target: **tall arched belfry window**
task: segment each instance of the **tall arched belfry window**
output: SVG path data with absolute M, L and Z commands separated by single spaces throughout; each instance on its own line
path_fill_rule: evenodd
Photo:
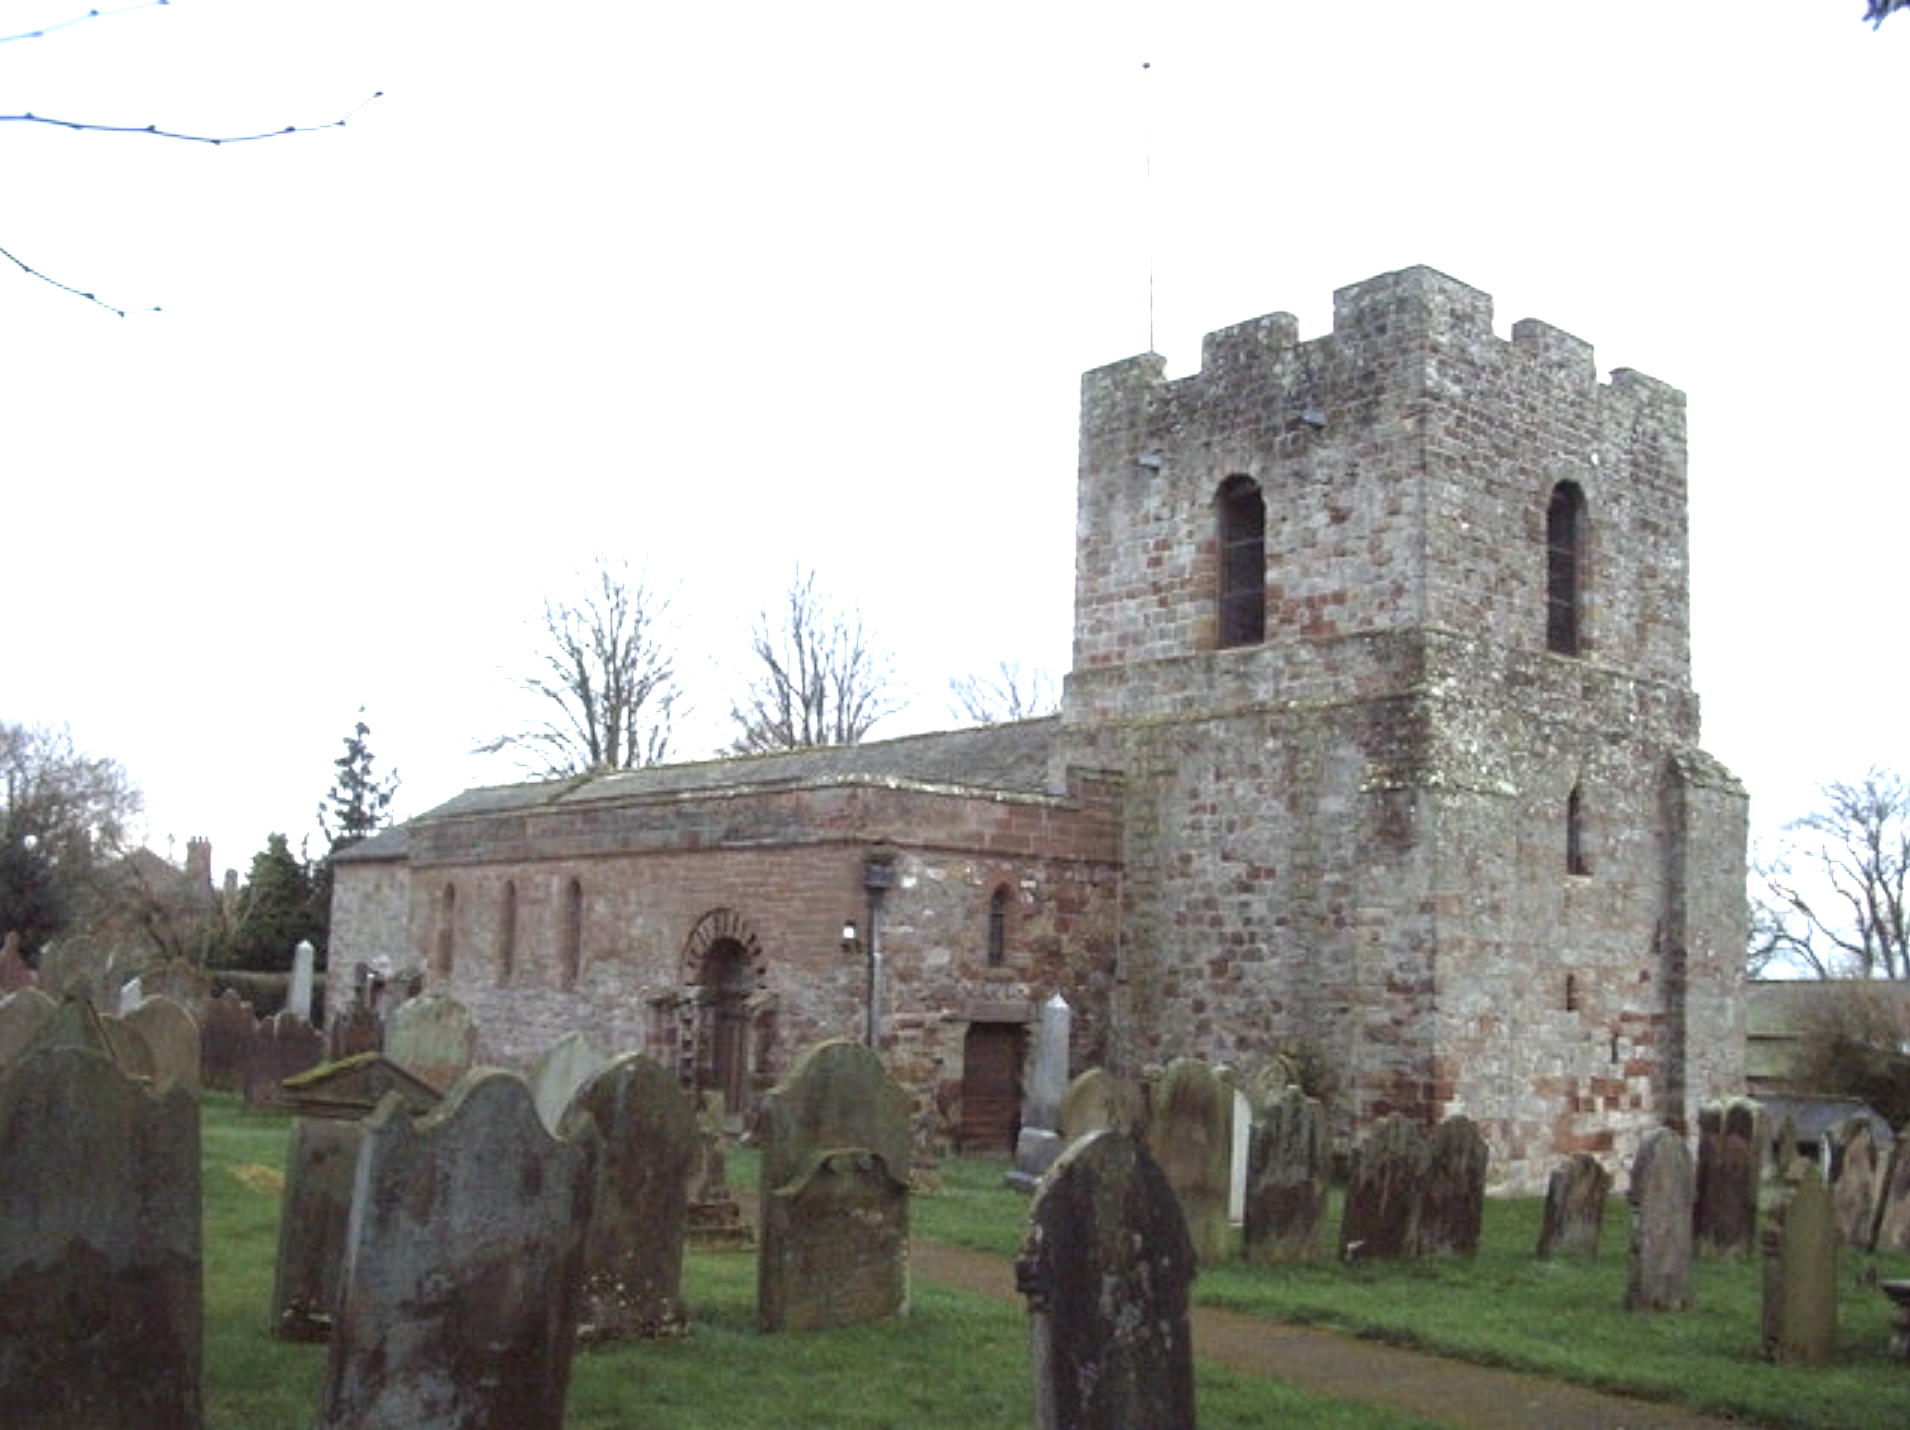
M 1584 580 L 1585 499 L 1582 490 L 1572 482 L 1560 482 L 1553 490 L 1547 512 L 1547 648 L 1554 653 L 1577 656 L 1582 650 L 1581 622 Z
M 1222 648 L 1259 644 L 1265 636 L 1265 502 L 1260 486 L 1249 477 L 1235 474 L 1222 484 L 1218 493 L 1219 539 L 1218 643 Z

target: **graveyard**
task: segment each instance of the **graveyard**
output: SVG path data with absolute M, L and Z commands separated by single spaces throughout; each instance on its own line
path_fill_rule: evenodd
M 1694 1266 L 1691 1312 L 1644 1316 L 1624 1311 L 1626 1210 L 1622 1196 L 1607 1201 L 1602 1255 L 1589 1260 L 1533 1257 L 1544 1209 L 1538 1198 L 1491 1200 L 1475 1258 L 1348 1265 L 1331 1260 L 1270 1270 L 1237 1260 L 1202 1268 L 1193 1285 L 1194 1302 L 1297 1323 L 1742 1416 L 1751 1422 L 1851 1430 L 1910 1421 L 1910 1369 L 1889 1357 L 1889 1303 L 1862 1276 L 1870 1260 L 1849 1257 L 1839 1285 L 1840 1353 L 1829 1366 L 1775 1366 L 1758 1354 L 1760 1287 L 1756 1261 L 1700 1259 Z M 683 1274 L 690 1331 L 681 1337 L 580 1350 L 574 1361 L 565 1425 L 575 1430 L 627 1430 L 631 1427 L 1020 1426 L 1030 1423 L 1028 1316 L 1017 1298 L 985 1299 L 914 1277 L 907 1314 L 872 1325 L 797 1334 L 765 1334 L 756 1326 L 756 1258 L 748 1252 L 689 1252 Z M 206 1422 L 213 1427 L 308 1425 L 317 1403 L 324 1350 L 271 1338 L 268 1318 L 290 1118 L 245 1112 L 233 1095 L 209 1093 L 204 1103 Z M 914 1236 L 999 1255 L 1004 1293 L 1013 1290 L 1010 1263 L 1026 1231 L 1028 1197 L 1002 1185 L 1003 1159 L 956 1158 L 940 1168 L 941 1191 L 911 1199 Z M 1420 1422 L 1354 1401 L 1318 1399 L 1277 1383 L 1196 1364 L 1198 1420 L 1208 1427 L 1304 1424 L 1334 1430 L 1400 1430 Z M 740 1188 L 756 1185 L 755 1157 L 733 1153 L 730 1176 Z M 1880 1278 L 1910 1276 L 1910 1256 L 1876 1258 Z

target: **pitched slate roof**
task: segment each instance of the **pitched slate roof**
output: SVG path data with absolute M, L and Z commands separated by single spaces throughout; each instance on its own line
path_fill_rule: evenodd
M 624 799 L 848 783 L 888 783 L 1024 795 L 1054 794 L 1049 775 L 1051 749 L 1060 719 L 1052 716 L 1027 721 L 918 735 L 852 745 L 816 747 L 518 784 L 473 788 L 419 816 L 410 823 Z M 351 862 L 403 858 L 409 848 L 404 826 L 398 825 L 336 856 Z

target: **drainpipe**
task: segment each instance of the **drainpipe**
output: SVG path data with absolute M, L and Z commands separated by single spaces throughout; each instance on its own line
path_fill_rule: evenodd
M 865 859 L 863 874 L 868 932 L 868 951 L 865 1042 L 872 1050 L 878 1048 L 882 1032 L 881 1022 L 882 974 L 882 928 L 881 915 L 884 895 L 895 883 L 895 854 L 891 851 L 871 852 Z

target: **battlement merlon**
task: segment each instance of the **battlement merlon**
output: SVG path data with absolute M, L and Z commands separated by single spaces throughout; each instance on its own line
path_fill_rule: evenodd
M 1509 342 L 1493 331 L 1493 301 L 1489 295 L 1427 266 L 1414 266 L 1336 290 L 1332 333 L 1302 343 L 1292 314 L 1278 312 L 1212 332 L 1204 338 L 1201 370 L 1169 382 L 1161 355 L 1148 353 L 1088 371 L 1082 378 L 1081 432 L 1106 442 L 1125 432 L 1139 442 L 1146 429 L 1149 409 L 1170 389 L 1192 398 L 1196 391 L 1216 384 L 1239 388 L 1250 373 L 1346 371 L 1366 366 L 1395 373 L 1399 382 L 1417 386 L 1441 351 L 1508 356 L 1542 370 L 1556 389 L 1573 389 L 1646 407 L 1666 407 L 1682 422 L 1684 396 L 1677 388 L 1631 369 L 1614 369 L 1608 386 L 1599 383 L 1592 344 L 1540 320 L 1523 318 L 1513 325 Z

